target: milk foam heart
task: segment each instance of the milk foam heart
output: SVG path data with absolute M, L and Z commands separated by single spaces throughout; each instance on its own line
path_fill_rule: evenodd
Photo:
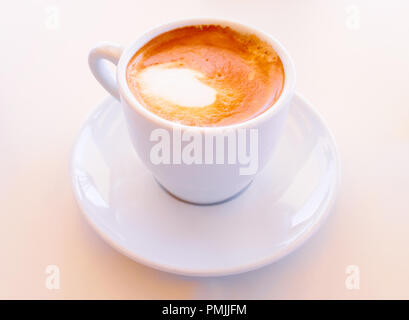
M 137 78 L 141 92 L 152 100 L 158 98 L 174 105 L 185 107 L 203 107 L 212 104 L 216 99 L 217 91 L 200 80 L 204 78 L 203 74 L 197 71 L 186 68 L 175 67 L 170 64 L 160 64 L 148 67 L 140 72 Z

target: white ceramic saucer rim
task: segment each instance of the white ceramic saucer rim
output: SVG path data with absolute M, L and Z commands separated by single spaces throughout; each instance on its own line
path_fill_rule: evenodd
M 336 175 L 332 182 L 329 193 L 325 200 L 325 205 L 323 205 L 317 221 L 310 229 L 288 245 L 284 247 L 270 256 L 248 264 L 244 264 L 237 267 L 227 268 L 221 268 L 210 270 L 204 270 L 176 268 L 162 263 L 160 264 L 151 261 L 137 255 L 113 240 L 98 227 L 86 212 L 81 202 L 74 178 L 74 160 L 76 151 L 84 130 L 88 122 L 87 121 L 94 113 L 98 111 L 98 107 L 92 110 L 84 122 L 71 150 L 70 159 L 70 168 L 69 168 L 74 196 L 78 204 L 83 215 L 91 226 L 104 241 L 115 249 L 134 261 L 157 270 L 184 276 L 205 277 L 214 277 L 238 274 L 252 271 L 273 263 L 292 253 L 308 240 L 322 225 L 326 220 L 335 202 L 336 196 L 339 190 L 341 175 L 341 167 L 338 150 L 334 136 L 322 117 L 302 95 L 296 92 L 293 99 L 299 99 L 304 106 L 314 115 L 325 129 L 326 129 L 334 157 Z M 106 98 L 97 105 L 100 106 L 106 99 Z

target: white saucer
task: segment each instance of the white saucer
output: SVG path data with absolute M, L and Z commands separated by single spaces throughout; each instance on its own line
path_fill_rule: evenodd
M 138 159 L 131 145 L 120 104 L 112 98 L 105 99 L 97 108 L 85 123 L 73 148 L 71 160 L 71 175 L 74 193 L 85 217 L 101 237 L 112 246 L 135 261 L 160 270 L 183 275 L 204 276 L 215 276 L 239 273 L 258 268 L 278 260 L 304 243 L 319 227 L 327 216 L 335 197 L 340 177 L 340 165 L 333 137 L 320 117 L 302 97 L 296 95 L 281 139 L 273 159 L 245 191 L 230 201 L 215 205 L 199 206 L 179 201 L 163 190 Z

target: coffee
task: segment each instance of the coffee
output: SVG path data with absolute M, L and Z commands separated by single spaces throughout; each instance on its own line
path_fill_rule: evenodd
M 136 52 L 127 67 L 126 79 L 131 92 L 144 107 L 164 119 L 192 126 L 223 126 L 242 122 L 254 118 L 273 106 L 281 94 L 284 84 L 284 69 L 280 58 L 271 46 L 254 35 L 241 33 L 230 28 L 216 25 L 198 25 L 179 28 L 162 34 L 154 38 Z

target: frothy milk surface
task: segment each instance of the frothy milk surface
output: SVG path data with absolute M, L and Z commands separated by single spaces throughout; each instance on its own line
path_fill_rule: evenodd
M 154 65 L 142 70 L 137 77 L 137 81 L 140 87 L 141 93 L 152 101 L 156 99 L 162 100 L 164 104 L 168 102 L 174 105 L 193 108 L 202 107 L 215 103 L 217 91 L 199 80 L 204 78 L 204 75 L 197 71 L 186 68 L 175 67 L 170 64 L 160 64 Z
M 126 76 L 130 90 L 145 108 L 165 119 L 191 126 L 222 126 L 242 122 L 255 117 L 271 107 L 280 96 L 284 83 L 284 70 L 281 60 L 271 46 L 254 35 L 236 32 L 230 28 L 213 25 L 199 25 L 179 28 L 160 35 L 150 41 L 137 52 L 128 64 Z

